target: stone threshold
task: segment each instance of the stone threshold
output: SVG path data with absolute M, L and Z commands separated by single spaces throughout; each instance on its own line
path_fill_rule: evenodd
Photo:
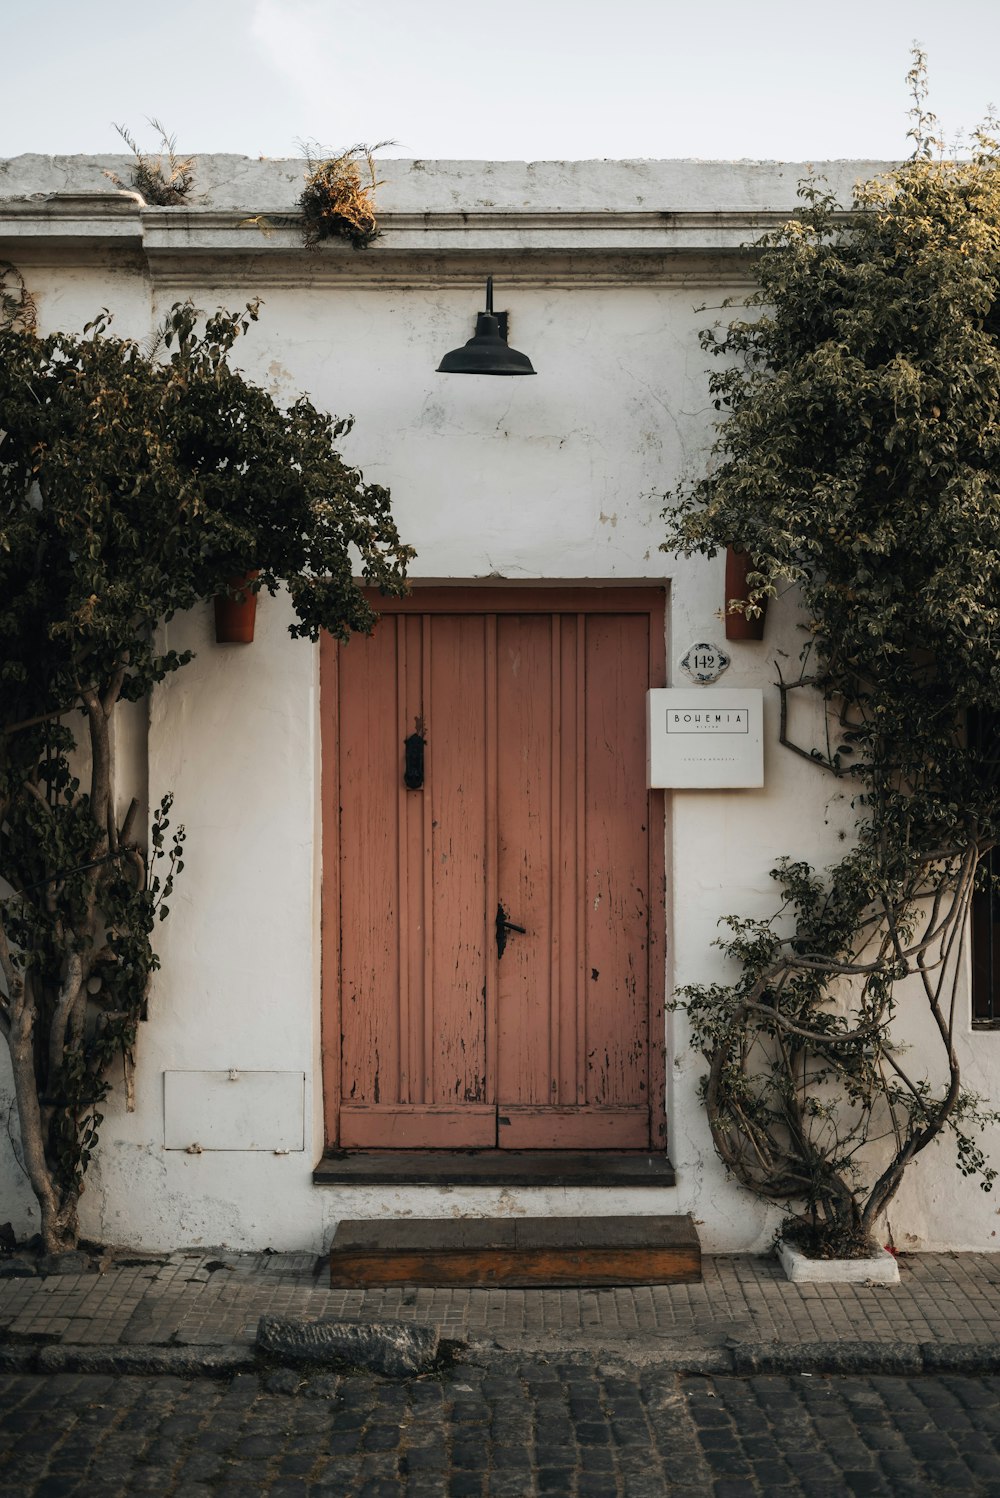
M 642 1187 L 669 1188 L 677 1184 L 674 1170 L 666 1154 L 631 1151 L 512 1151 L 498 1150 L 368 1150 L 327 1152 L 313 1170 L 313 1183 L 319 1186 L 380 1185 L 609 1187 Z

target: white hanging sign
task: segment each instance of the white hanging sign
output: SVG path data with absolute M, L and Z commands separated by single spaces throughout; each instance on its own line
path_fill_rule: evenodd
M 701 688 L 652 689 L 647 693 L 647 782 L 650 787 L 691 788 L 750 788 L 763 786 L 763 694 L 760 688 Z

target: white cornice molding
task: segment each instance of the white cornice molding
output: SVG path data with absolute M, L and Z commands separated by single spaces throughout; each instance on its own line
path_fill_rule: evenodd
M 348 281 L 358 285 L 428 284 L 479 278 L 484 260 L 503 267 L 506 280 L 530 281 L 554 276 L 578 283 L 617 284 L 629 280 L 687 281 L 708 271 L 716 282 L 726 261 L 746 261 L 751 241 L 788 219 L 787 213 L 770 210 L 655 211 L 647 210 L 490 210 L 383 214 L 381 238 L 364 253 L 341 242 L 328 242 L 306 252 L 287 209 L 269 209 L 251 218 L 238 210 L 203 207 L 151 208 L 120 192 L 71 192 L 0 201 L 0 253 L 36 264 L 55 258 L 65 266 L 77 252 L 84 262 L 99 250 L 130 250 L 146 260 L 152 280 L 180 288 L 250 275 L 269 286 L 328 285 Z M 743 284 L 748 270 L 732 263 L 725 278 Z
M 186 294 L 198 290 L 225 291 L 240 287 L 247 295 L 277 289 L 349 287 L 353 290 L 432 289 L 463 284 L 481 289 L 487 274 L 493 274 L 504 287 L 541 285 L 549 287 L 669 285 L 740 289 L 753 284 L 749 256 L 738 254 L 553 253 L 495 250 L 460 254 L 389 254 L 373 258 L 366 254 L 345 258 L 312 254 L 303 260 L 302 251 L 263 257 L 197 254 L 182 259 L 153 252 L 145 257 L 156 292 Z
M 0 242 L 30 242 L 42 240 L 94 242 L 131 240 L 142 242 L 141 201 L 136 195 L 95 191 L 50 194 L 0 200 Z

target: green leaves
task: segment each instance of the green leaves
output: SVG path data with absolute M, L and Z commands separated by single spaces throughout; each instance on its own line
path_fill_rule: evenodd
M 81 339 L 58 333 L 42 339 L 9 330 L 0 334 L 0 429 L 8 433 L 0 452 L 0 668 L 13 690 L 3 693 L 5 723 L 71 706 L 84 685 L 105 683 L 125 666 L 124 694 L 135 699 L 181 662 L 179 656 L 154 657 L 151 641 L 155 621 L 212 596 L 232 574 L 260 567 L 263 587 L 289 586 L 300 618 L 295 631 L 314 639 L 323 627 L 340 634 L 371 626 L 372 616 L 353 577 L 356 548 L 366 580 L 390 593 L 401 593 L 411 550 L 400 543 L 385 493 L 342 460 L 332 442 L 346 428 L 302 398 L 286 411 L 227 363 L 233 346 L 259 314 L 253 302 L 244 313 L 218 312 L 199 334 L 193 306 L 174 307 L 161 337 L 167 360 L 151 357 L 132 341 L 113 338 L 102 315 Z
M 775 868 L 783 905 L 770 923 L 730 918 L 722 945 L 739 972 L 730 988 L 692 989 L 682 996 L 698 1044 L 711 1066 L 705 1094 L 717 1148 L 738 1177 L 766 1196 L 795 1202 L 828 1241 L 863 1237 L 893 1194 L 910 1159 L 947 1127 L 954 1131 L 961 1171 L 994 1178 L 964 1120 L 985 1121 L 978 1102 L 962 1093 L 954 1047 L 961 941 L 975 863 L 1000 837 L 1000 787 L 992 738 L 966 734 L 967 715 L 993 716 L 1000 694 L 1000 191 L 998 146 L 982 131 L 970 161 L 936 158 L 920 57 L 914 61 L 914 160 L 859 187 L 847 213 L 814 180 L 801 185 L 801 213 L 755 245 L 758 286 L 745 315 L 702 337 L 718 364 L 708 384 L 720 415 L 709 473 L 671 496 L 664 549 L 688 555 L 736 545 L 757 561 L 752 602 L 792 582 L 798 589 L 805 641 L 799 680 L 780 689 L 815 688 L 826 698 L 830 728 L 826 745 L 789 747 L 854 784 L 855 846 L 825 875 L 791 858 Z M 904 1061 L 892 1038 L 901 1013 L 897 985 L 909 978 L 908 1002 L 924 1002 L 943 1048 L 936 1059 Z
M 1000 166 L 991 148 L 967 162 L 916 160 L 859 189 L 849 219 L 813 184 L 800 217 L 759 242 L 757 318 L 736 320 L 705 342 L 726 365 L 710 381 L 726 419 L 719 425 L 711 474 L 672 496 L 666 550 L 712 552 L 730 543 L 751 552 L 760 568 L 756 599 L 786 582 L 797 583 L 813 648 L 810 671 L 830 699 L 864 702 L 863 715 L 853 725 L 860 753 L 875 731 L 893 741 L 891 765 L 907 781 L 920 780 L 925 766 L 951 764 L 958 749 L 960 710 L 993 704 L 1000 691 L 1000 359 L 993 308 L 1000 304 Z
M 153 818 L 150 850 L 113 822 L 110 723 L 118 700 L 136 701 L 192 656 L 154 648 L 156 622 L 226 590 L 228 579 L 257 568 L 261 587 L 287 586 L 297 617 L 291 633 L 315 640 L 324 628 L 342 637 L 371 628 L 375 616 L 356 577 L 388 594 L 402 594 L 411 551 L 398 537 L 386 492 L 344 461 L 333 444 L 350 426 L 318 410 L 303 396 L 286 410 L 231 366 L 228 357 L 259 315 L 256 302 L 241 312 L 217 311 L 202 327 L 191 304 L 174 306 L 153 351 L 112 335 L 106 311 L 88 324 L 82 337 L 59 333 L 40 338 L 25 330 L 30 301 L 10 299 L 20 283 L 0 266 L 0 662 L 0 878 L 13 893 L 0 898 L 0 1029 L 10 1039 L 18 1004 L 29 1006 L 36 1096 L 21 1118 L 39 1118 L 44 1166 L 31 1177 L 53 1243 L 66 1234 L 102 1119 L 96 1108 L 108 1091 L 107 1070 L 117 1057 L 128 1066 L 157 958 L 150 941 L 155 925 L 167 917 L 176 878 L 183 869 L 184 829 L 172 827 L 168 796 Z M 73 767 L 87 764 L 83 790 Z

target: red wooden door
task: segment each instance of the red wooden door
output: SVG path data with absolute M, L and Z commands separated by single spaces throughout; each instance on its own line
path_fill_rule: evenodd
M 385 614 L 372 639 L 324 643 L 324 1052 L 329 1141 L 347 1147 L 648 1148 L 662 1143 L 662 951 L 662 812 L 659 795 L 645 790 L 644 691 L 661 677 L 663 597 L 651 590 L 569 590 L 546 593 L 424 589 Z

